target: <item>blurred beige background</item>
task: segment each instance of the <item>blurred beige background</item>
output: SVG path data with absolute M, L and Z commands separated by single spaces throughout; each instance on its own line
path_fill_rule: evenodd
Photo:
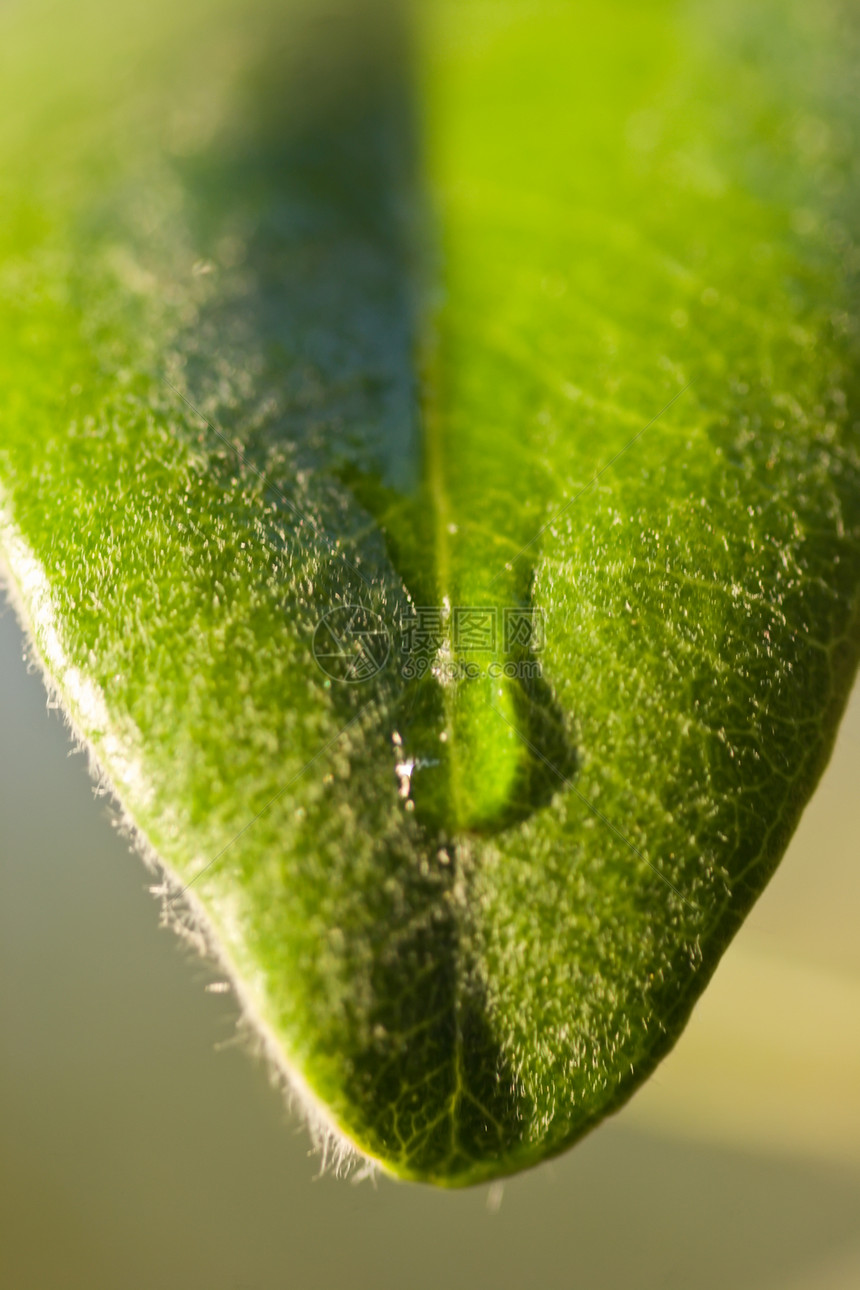
M 857 838 L 860 821 L 860 689 L 856 689 L 833 762 L 776 877 L 729 952 L 676 1049 L 627 1109 L 563 1158 L 503 1184 L 454 1195 L 405 1186 L 321 1180 L 303 1128 L 291 1119 L 261 1066 L 234 1041 L 236 1010 L 230 996 L 206 991 L 216 974 L 160 927 L 148 874 L 112 826 L 110 804 L 95 798 L 83 756 L 73 756 L 59 714 L 47 712 L 41 680 L 22 662 L 22 639 L 10 608 L 0 610 L 0 1281 L 1 1290 L 199 1290 L 313 1290 L 317 1288 L 538 1287 L 712 1290 L 855 1290 L 860 1284 L 860 891 Z

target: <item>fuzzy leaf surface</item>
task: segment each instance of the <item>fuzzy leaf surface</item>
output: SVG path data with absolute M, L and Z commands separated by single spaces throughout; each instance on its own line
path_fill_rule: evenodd
M 38 0 L 0 14 L 0 533 L 17 599 L 51 681 L 138 830 L 174 876 L 173 912 L 193 906 L 274 1052 L 341 1135 L 397 1176 L 453 1186 L 531 1165 L 569 1145 L 630 1095 L 675 1040 L 723 950 L 774 869 L 828 756 L 857 661 L 860 552 L 857 16 L 847 3 L 497 0 L 324 4 L 223 0 L 53 6 Z M 419 608 L 439 611 L 439 633 L 421 670 L 410 633 Z M 338 635 L 353 670 L 327 677 L 313 654 Z M 457 609 L 495 623 L 497 634 L 468 640 L 454 632 Z M 544 640 L 506 641 L 506 622 L 542 622 Z M 373 654 L 360 625 L 383 625 Z

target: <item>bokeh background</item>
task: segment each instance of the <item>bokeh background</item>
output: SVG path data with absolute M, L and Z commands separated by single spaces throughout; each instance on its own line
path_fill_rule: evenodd
M 387 1181 L 354 1183 L 323 1175 L 306 1133 L 237 1034 L 235 1000 L 217 991 L 218 973 L 159 925 L 159 906 L 147 890 L 153 880 L 116 828 L 112 804 L 95 795 L 84 755 L 75 754 L 59 713 L 48 710 L 41 676 L 25 663 L 23 635 L 0 592 L 0 1281 L 1 1290 L 331 1290 L 515 1287 L 660 1290 L 855 1290 L 860 1284 L 860 799 L 860 689 L 856 689 L 829 769 L 780 869 L 722 963 L 678 1046 L 627 1108 L 561 1159 L 498 1185 L 451 1194 Z

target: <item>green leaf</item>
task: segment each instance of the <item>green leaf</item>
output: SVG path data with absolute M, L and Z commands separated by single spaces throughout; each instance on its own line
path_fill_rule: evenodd
M 774 868 L 826 760 L 857 660 L 860 571 L 857 17 L 849 6 L 724 0 L 579 3 L 479 0 L 338 5 L 257 0 L 53 7 L 39 1 L 0 14 L 4 99 L 0 113 L 0 470 L 2 538 L 21 612 L 52 685 L 148 849 L 170 869 L 169 913 L 203 928 L 275 1058 L 334 1133 L 398 1176 L 457 1186 L 512 1171 L 562 1150 L 628 1097 L 674 1041 L 721 953 Z

